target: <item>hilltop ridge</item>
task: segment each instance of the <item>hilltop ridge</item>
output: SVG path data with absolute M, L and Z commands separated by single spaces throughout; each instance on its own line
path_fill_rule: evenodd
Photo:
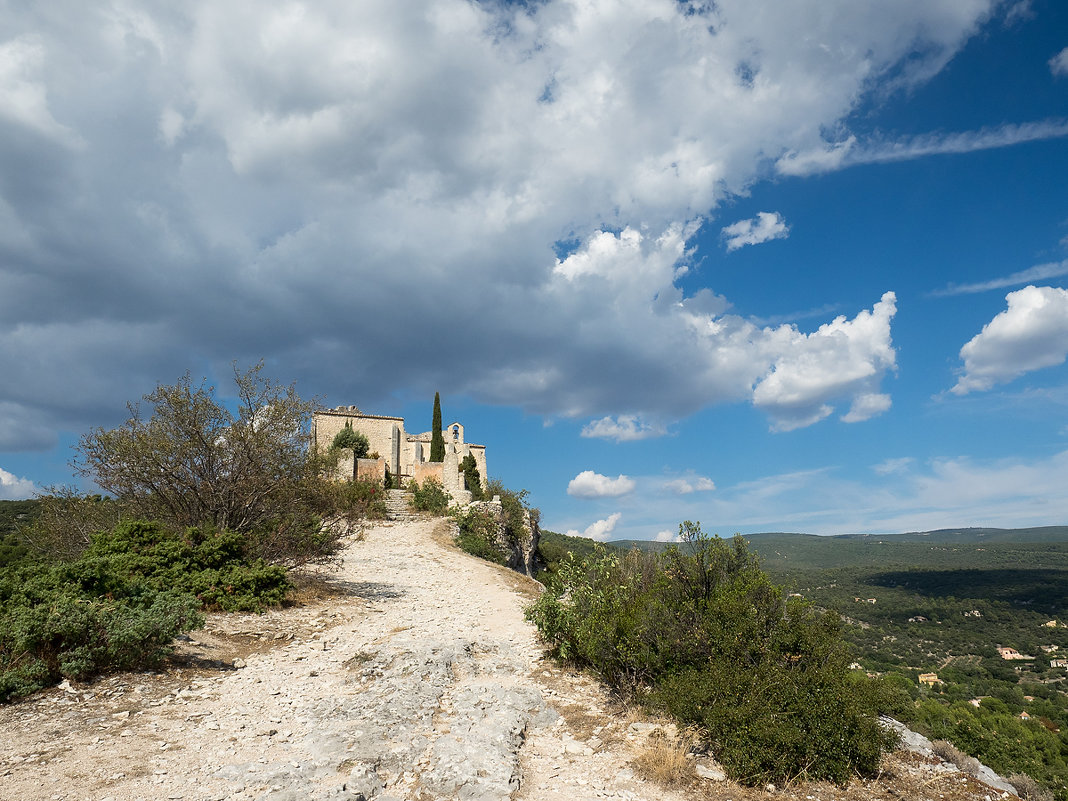
M 777 789 L 747 788 L 725 781 L 706 755 L 685 760 L 681 785 L 669 790 L 643 778 L 635 762 L 677 747 L 673 726 L 626 715 L 591 678 L 550 663 L 521 611 L 538 590 L 536 583 L 503 568 L 470 557 L 454 548 L 450 521 L 417 517 L 376 526 L 346 543 L 340 568 L 306 582 L 301 604 L 262 615 L 218 615 L 184 641 L 179 655 L 164 672 L 119 674 L 84 686 L 67 683 L 0 710 L 0 728 L 11 735 L 0 744 L 0 797 L 6 801 L 45 797 L 56 801 L 166 799 L 233 801 L 492 799 L 598 799 L 682 801 L 688 799 L 863 801 L 906 798 L 978 801 L 998 792 L 932 758 L 905 751 L 888 757 L 882 777 L 841 788 L 819 783 Z

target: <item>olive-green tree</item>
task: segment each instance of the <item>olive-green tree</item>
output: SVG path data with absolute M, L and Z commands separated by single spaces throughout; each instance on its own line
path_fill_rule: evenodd
M 217 400 L 214 386 L 194 383 L 188 373 L 173 385 L 160 385 L 143 399 L 150 412 L 146 419 L 139 405 L 129 404 L 130 418 L 116 429 L 97 428 L 82 436 L 73 467 L 115 498 L 129 516 L 161 521 L 172 528 L 201 527 L 235 531 L 249 537 L 254 555 L 283 564 L 295 564 L 332 555 L 338 545 L 321 525 L 322 517 L 334 512 L 335 494 L 325 476 L 325 456 L 311 447 L 310 424 L 316 402 L 300 398 L 293 385 L 282 386 L 263 376 L 261 363 L 243 372 L 235 366 L 236 412 Z
M 808 777 L 844 783 L 855 773 L 873 773 L 889 740 L 876 722 L 880 688 L 847 668 L 850 660 L 836 615 L 820 612 L 772 584 L 741 537 L 726 541 L 704 535 L 696 522 L 680 525 L 681 545 L 659 555 L 634 551 L 624 555 L 602 549 L 583 561 L 565 560 L 552 587 L 527 612 L 558 655 L 593 668 L 621 692 L 698 730 L 733 779 L 751 784 Z

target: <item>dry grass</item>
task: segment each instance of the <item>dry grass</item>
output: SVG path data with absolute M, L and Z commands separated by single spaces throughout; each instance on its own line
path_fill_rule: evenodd
M 973 776 L 977 776 L 980 768 L 980 763 L 974 758 L 962 752 L 951 743 L 945 740 L 937 740 L 932 743 L 932 751 L 943 760 L 955 766 L 964 773 Z
M 328 570 L 318 567 L 291 571 L 289 575 L 293 588 L 288 595 L 283 605 L 287 607 L 294 607 L 315 606 L 340 597 L 351 597 L 352 593 L 351 589 L 335 579 Z
M 696 739 L 691 732 L 685 731 L 673 735 L 661 728 L 657 728 L 650 734 L 633 759 L 633 763 L 637 773 L 644 779 L 652 781 L 664 787 L 670 787 L 690 784 L 695 778 L 692 760 L 689 755 Z
M 1043 787 L 1027 774 L 1018 773 L 1007 776 L 1007 781 L 1014 786 L 1021 798 L 1027 801 L 1054 801 L 1054 797 L 1051 791 Z

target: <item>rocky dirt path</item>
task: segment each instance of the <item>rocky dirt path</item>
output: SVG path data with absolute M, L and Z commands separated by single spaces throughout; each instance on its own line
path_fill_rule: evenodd
M 450 543 L 445 521 L 418 519 L 377 526 L 347 547 L 341 568 L 317 581 L 318 594 L 301 605 L 259 616 L 218 615 L 183 644 L 178 658 L 165 673 L 120 675 L 82 686 L 62 685 L 21 703 L 0 708 L 0 798 L 4 801 L 144 801 L 373 799 L 510 799 L 732 799 L 783 797 L 826 800 L 879 798 L 984 799 L 991 791 L 958 775 L 933 773 L 917 760 L 898 759 L 889 779 L 842 789 L 819 785 L 770 792 L 696 778 L 676 793 L 644 781 L 635 774 L 631 760 L 659 733 L 655 724 L 628 719 L 614 710 L 595 683 L 547 664 L 521 609 L 533 596 L 533 582 L 458 552 Z
M 667 798 L 647 790 L 606 742 L 632 734 L 623 720 L 616 735 L 607 732 L 599 692 L 588 682 L 562 689 L 559 674 L 543 664 L 533 630 L 521 617 L 534 583 L 463 554 L 448 544 L 444 521 L 413 520 L 377 526 L 347 548 L 342 567 L 326 578 L 330 592 L 310 603 L 260 616 L 213 616 L 206 631 L 193 633 L 175 667 L 163 674 L 127 674 L 82 686 L 66 685 L 0 710 L 0 797 L 6 800 L 261 799 L 276 801 L 335 798 L 422 799 L 504 799 L 525 792 L 524 776 L 537 777 L 538 798 Z M 576 730 L 555 709 L 582 709 Z M 610 777 L 576 763 L 603 760 Z

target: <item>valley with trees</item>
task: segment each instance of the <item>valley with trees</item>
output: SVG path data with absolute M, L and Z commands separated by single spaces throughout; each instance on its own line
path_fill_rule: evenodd
M 1059 799 L 1068 799 L 1068 526 L 1024 529 L 960 529 L 885 536 L 824 537 L 787 533 L 756 534 L 745 538 L 763 568 L 786 595 L 837 613 L 857 672 L 882 678 L 897 691 L 887 712 L 934 740 L 946 740 L 1004 775 L 1027 774 L 1042 783 Z M 609 543 L 610 548 L 665 550 L 664 544 L 632 541 Z M 559 535 L 543 537 L 556 561 L 567 550 Z

